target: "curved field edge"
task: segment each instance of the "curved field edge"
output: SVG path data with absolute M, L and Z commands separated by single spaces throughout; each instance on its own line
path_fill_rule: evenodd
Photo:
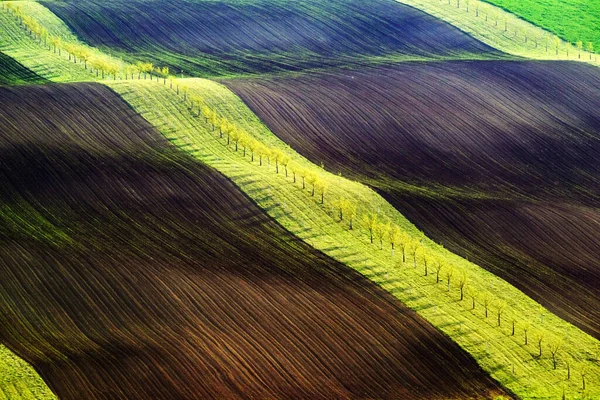
M 182 97 L 161 84 L 146 82 L 117 82 L 108 84 L 138 112 L 161 131 L 173 143 L 228 177 L 270 215 L 291 232 L 321 251 L 351 267 L 378 284 L 413 309 L 469 352 L 490 375 L 521 398 L 554 398 L 561 395 L 564 387 L 567 393 L 582 396 L 580 379 L 565 381 L 567 372 L 560 368 L 555 371 L 548 356 L 537 358 L 536 335 L 542 335 L 547 342 L 562 340 L 562 360 L 569 360 L 572 376 L 585 372 L 588 385 L 585 395 L 599 396 L 600 389 L 591 382 L 600 382 L 600 368 L 595 360 L 598 341 L 552 314 L 511 285 L 488 272 L 448 251 L 421 235 L 415 227 L 371 189 L 328 172 L 308 163 L 272 134 L 244 104 L 237 96 L 219 84 L 201 79 L 186 79 L 191 94 L 200 95 L 223 116 L 265 143 L 288 153 L 293 161 L 321 175 L 328 183 L 330 188 L 323 206 L 319 200 L 283 172 L 275 173 L 275 166 L 260 166 L 231 145 L 192 111 Z M 454 268 L 457 274 L 463 271 L 469 276 L 469 286 L 494 294 L 494 302 L 508 304 L 502 316 L 503 321 L 535 321 L 530 331 L 529 346 L 522 345 L 522 333 L 512 336 L 509 322 L 496 327 L 496 306 L 490 306 L 490 318 L 485 319 L 481 305 L 472 311 L 470 301 L 459 301 L 459 290 L 454 286 L 448 291 L 445 283 L 437 284 L 433 275 L 424 278 L 420 261 L 415 269 L 411 258 L 403 262 L 399 251 L 390 254 L 389 245 L 383 250 L 369 242 L 368 232 L 364 229 L 348 230 L 345 222 L 337 222 L 337 211 L 331 204 L 331 198 L 352 198 L 359 206 L 358 215 L 376 209 L 382 219 L 393 221 L 413 238 L 422 238 L 422 245 Z
M 206 1 L 155 1 L 150 8 L 145 2 L 137 0 L 127 2 L 84 0 L 86 1 L 41 2 L 65 22 L 83 40 L 106 51 L 114 52 L 128 61 L 137 62 L 142 57 L 149 57 L 152 61 L 196 77 L 232 76 L 232 75 L 285 73 L 319 69 L 352 67 L 420 59 L 458 59 L 505 58 L 506 54 L 500 53 L 456 28 L 417 9 L 399 4 L 391 0 L 374 0 L 369 3 L 359 0 L 337 0 L 333 2 L 314 0 L 283 1 L 273 0 L 240 1 L 236 0 Z
M 417 8 L 451 24 L 468 34 L 492 47 L 509 54 L 531 59 L 544 60 L 567 60 L 584 62 L 599 66 L 598 54 L 586 50 L 585 43 L 580 55 L 578 50 L 574 44 L 556 37 L 550 32 L 519 17 L 519 16 L 491 4 L 476 0 L 468 2 L 464 0 L 460 1 L 453 0 L 449 2 L 445 0 L 395 0 L 401 3 Z
M 34 369 L 26 362 L 17 356 L 3 345 L 0 345 L 0 400 L 14 400 L 18 399 L 29 400 L 52 400 L 57 398 L 44 382 Z
M 600 45 L 600 32 L 597 28 L 600 24 L 600 2 L 597 0 L 572 0 L 568 2 L 563 2 L 559 0 L 484 0 L 487 2 L 503 8 L 537 25 L 541 26 L 566 39 L 574 43 L 579 41 L 584 43 L 592 41 L 595 45 Z
M 0 224 L 0 274 L 5 302 L 1 302 L 2 340 L 35 366 L 61 399 L 288 398 L 470 398 L 489 393 L 506 393 L 457 345 L 373 283 L 291 235 L 253 203 L 226 177 L 175 147 L 108 87 L 97 84 L 57 84 L 0 88 L 0 102 L 6 105 L 0 127 L 3 168 L 1 197 L 13 223 Z M 440 376 L 440 368 L 450 372 Z
M 47 80 L 34 73 L 15 60 L 4 53 L 0 52 L 0 85 L 30 84 L 37 83 L 39 84 L 48 82 Z
M 172 91 L 154 82 L 122 82 L 106 82 L 124 97 L 132 106 L 176 144 L 182 146 L 199 158 L 224 173 L 289 230 L 313 245 L 366 275 L 417 311 L 473 355 L 479 363 L 499 381 L 519 396 L 545 398 L 559 396 L 564 386 L 567 393 L 580 393 L 580 383 L 575 379 L 564 382 L 565 371 L 552 371 L 548 358 L 538 360 L 535 356 L 536 350 L 533 345 L 523 346 L 519 344 L 522 339 L 510 336 L 505 325 L 502 330 L 497 328 L 492 320 L 483 320 L 480 308 L 472 312 L 465 303 L 456 301 L 456 289 L 449 294 L 441 286 L 424 279 L 407 264 L 396 265 L 397 259 L 369 244 L 365 232 L 349 231 L 339 224 L 332 223 L 335 210 L 319 206 L 309 193 L 303 192 L 288 179 L 249 162 L 213 136 L 207 126 L 191 115 L 187 105 Z M 597 341 L 539 307 L 539 305 L 505 282 L 424 239 L 424 247 L 438 250 L 440 255 L 469 274 L 470 284 L 483 290 L 490 289 L 511 304 L 510 312 L 524 320 L 539 320 L 541 315 L 547 316 L 535 328 L 551 337 L 565 336 L 562 352 L 571 360 L 573 377 L 585 370 L 590 383 L 599 381 L 598 367 L 594 360 Z M 200 80 L 186 80 L 191 86 L 190 92 L 202 96 L 222 113 L 268 144 L 279 147 L 292 154 L 288 146 L 276 139 L 236 96 L 213 82 Z M 395 221 L 414 236 L 420 237 L 415 228 L 382 199 L 366 187 L 320 171 L 318 167 L 309 165 L 296 155 L 292 156 L 308 168 L 322 173 L 331 184 L 330 198 L 346 194 Z M 220 94 L 210 95 L 210 88 Z M 587 393 L 595 394 L 593 385 Z M 82 68 L 72 64 L 70 68 Z

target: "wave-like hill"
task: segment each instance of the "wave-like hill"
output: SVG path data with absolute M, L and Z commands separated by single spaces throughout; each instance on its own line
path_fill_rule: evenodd
M 373 186 L 426 234 L 458 254 L 465 256 L 514 284 L 561 316 L 600 339 L 600 235 L 600 157 L 600 71 L 596 68 L 575 63 L 478 61 L 474 62 L 420 63 L 290 78 L 267 78 L 226 81 L 277 135 L 313 161 Z
M 31 71 L 14 59 L 1 52 L 0 53 L 0 85 L 11 85 L 28 83 L 37 84 L 47 83 L 47 80 Z
M 0 104 L 4 105 L 0 128 L 0 218 L 0 279 L 2 286 L 0 309 L 0 340 L 33 365 L 61 399 L 286 398 L 462 398 L 503 392 L 461 348 L 369 281 L 298 240 L 270 219 L 226 178 L 180 152 L 108 88 L 93 83 L 0 88 Z
M 76 1 L 41 2 L 63 20 L 84 40 L 93 45 L 119 54 L 126 58 L 151 59 L 156 63 L 170 65 L 175 72 L 181 70 L 196 75 L 213 75 L 303 70 L 313 68 L 362 64 L 418 57 L 464 57 L 501 56 L 498 52 L 465 34 L 456 28 L 420 11 L 392 0 L 375 0 L 367 2 L 359 0 L 323 1 L 319 0 L 199 1 L 151 1 L 80 0 Z

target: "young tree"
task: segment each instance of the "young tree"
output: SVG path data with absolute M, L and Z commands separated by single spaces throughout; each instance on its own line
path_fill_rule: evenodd
M 169 76 L 169 68 L 167 67 L 163 67 L 160 72 L 162 77 L 163 77 L 163 85 L 167 86 L 166 85 L 166 81 Z
M 242 145 L 243 151 L 243 157 L 246 157 L 246 154 L 247 148 L 252 139 L 245 131 L 240 130 L 240 134 L 239 143 L 241 147 Z
M 235 145 L 235 150 L 237 153 L 238 149 L 239 141 L 241 137 L 241 132 L 239 128 L 235 126 L 233 126 L 231 127 L 229 136 L 234 143 Z
M 290 163 L 290 157 L 286 154 L 285 153 L 281 156 L 280 163 L 284 168 L 285 172 L 285 176 L 287 179 L 288 175 L 288 167 Z
M 548 347 L 551 354 L 553 365 L 553 369 L 556 370 L 557 368 L 557 354 L 560 349 L 562 345 L 562 341 L 560 340 L 556 340 L 552 342 L 551 342 Z
M 251 162 L 254 162 L 254 156 L 256 151 L 260 144 L 256 139 L 250 139 L 248 143 L 248 149 L 250 150 L 251 158 Z
M 497 306 L 497 323 L 499 328 L 501 325 L 501 318 L 504 311 L 506 307 L 506 303 L 504 302 L 500 302 Z
M 297 179 L 296 174 L 297 176 L 297 169 L 298 167 L 296 163 L 292 161 L 289 161 L 287 168 L 292 174 L 293 179 L 293 183 L 296 183 Z
M 529 324 L 528 322 L 523 325 L 524 337 L 524 344 L 527 345 L 528 345 L 528 332 L 530 328 L 530 322 Z
M 343 221 L 346 205 L 348 202 L 348 200 L 344 198 L 339 198 L 341 199 L 338 199 L 333 202 L 333 206 L 337 208 L 338 210 L 338 215 L 339 221 Z
M 311 196 L 313 196 L 314 198 L 315 192 L 315 184 L 317 180 L 317 178 L 316 174 L 309 172 L 306 176 L 306 180 L 309 185 L 311 185 Z
M 593 42 L 587 42 L 586 47 L 586 48 L 589 53 L 589 59 L 592 60 L 592 54 L 594 51 L 594 46 Z
M 402 252 L 402 263 L 406 263 L 406 252 L 410 242 L 410 238 L 406 233 L 402 232 L 399 238 L 398 243 Z
M 475 289 L 470 289 L 468 292 L 469 296 L 471 297 L 472 303 L 472 310 L 475 310 L 476 302 L 477 293 Z
M 485 314 L 485 318 L 488 318 L 488 314 L 492 301 L 491 295 L 489 293 L 485 293 L 482 298 L 482 304 L 484 307 Z
M 169 75 L 168 78 L 170 85 L 170 89 L 173 89 L 173 84 L 175 80 L 176 79 L 174 75 Z
M 392 251 L 392 255 L 394 255 L 396 242 L 397 244 L 401 237 L 401 231 L 399 227 L 395 224 L 393 224 L 390 228 L 388 232 L 388 241 L 390 242 Z
M 57 47 L 58 48 L 60 52 L 60 46 L 62 41 L 60 37 L 56 36 L 52 36 L 50 40 L 52 44 L 54 49 L 54 53 L 58 52 L 57 51 Z M 59 54 L 60 56 L 60 53 Z
M 347 206 L 346 212 L 346 216 L 349 224 L 349 230 L 353 230 L 353 225 L 355 217 L 356 217 L 357 207 L 356 203 L 352 201 L 351 200 Z
M 583 42 L 581 41 L 577 41 L 576 44 L 576 46 L 578 50 L 578 58 L 581 59 L 581 54 L 583 47 Z
M 583 365 L 581 370 L 582 384 L 582 390 L 585 391 L 586 389 L 586 378 L 589 368 L 586 364 L 584 367 Z
M 302 168 L 298 168 L 298 173 L 302 179 L 302 188 L 303 190 L 306 189 L 306 178 L 309 172 L 306 169 Z
M 187 99 L 187 95 L 189 88 L 187 85 L 182 85 L 181 89 L 182 89 L 183 94 L 184 98 L 184 103 Z
M 284 154 L 281 150 L 277 149 L 273 149 L 271 156 L 274 162 L 275 162 L 276 172 L 278 175 L 279 171 L 279 164 Z
M 91 51 L 85 47 L 84 48 L 83 46 L 79 48 L 79 55 L 80 61 L 83 61 L 84 63 L 84 69 L 88 70 L 87 69 L 87 63 L 91 56 Z
M 556 55 L 558 56 L 558 53 L 561 41 L 560 40 L 558 36 L 554 35 L 552 39 L 553 40 L 553 44 L 555 48 Z
M 439 283 L 440 279 L 440 275 L 442 270 L 444 266 L 444 262 L 440 259 L 436 259 L 436 263 L 434 264 L 434 268 L 436 275 L 436 284 Z
M 321 196 L 321 204 L 324 204 L 324 200 L 325 194 L 327 191 L 329 187 L 329 185 L 327 181 L 321 178 L 319 178 L 317 182 L 317 190 L 320 192 Z
M 417 258 L 418 254 L 421 249 L 421 244 L 418 240 L 414 239 L 416 240 L 411 240 L 408 246 L 409 253 L 412 257 L 413 261 L 413 268 L 415 268 L 416 270 L 417 264 Z
M 538 345 L 539 353 L 539 357 L 542 357 L 542 343 L 545 337 L 545 332 L 542 330 L 541 330 L 537 333 L 536 338 Z
M 369 232 L 370 240 L 371 245 L 373 242 L 374 236 L 374 232 L 375 228 L 378 223 L 378 219 L 377 214 L 371 213 L 363 215 L 363 224 L 368 231 Z
M 453 268 L 451 268 L 446 270 L 447 285 L 447 291 L 450 292 L 451 286 L 451 279 L 454 273 L 454 272 Z
M 269 150 L 266 146 L 259 142 L 255 150 L 256 153 L 259 157 L 259 166 L 262 166 L 263 164 L 263 157 L 267 154 Z
M 374 230 L 375 236 L 378 240 L 380 243 L 380 250 L 384 249 L 383 248 L 383 243 L 384 239 L 387 235 L 387 234 L 390 230 L 390 226 L 389 222 L 387 223 L 378 223 L 374 226 Z
M 459 286 L 460 294 L 460 301 L 463 301 L 464 297 L 464 289 L 467 282 L 467 275 L 464 273 L 462 273 L 459 279 L 458 286 Z

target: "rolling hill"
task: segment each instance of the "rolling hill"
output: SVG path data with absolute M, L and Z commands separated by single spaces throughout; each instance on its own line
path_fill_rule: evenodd
M 298 77 L 230 80 L 223 82 L 238 94 L 279 137 L 315 163 L 324 163 L 327 169 L 371 185 L 430 237 L 507 280 L 562 317 L 574 323 L 596 337 L 600 337 L 600 294 L 597 289 L 600 279 L 598 241 L 598 179 L 600 168 L 596 155 L 600 149 L 600 121 L 597 111 L 600 101 L 600 73 L 596 68 L 572 62 L 476 62 L 418 63 Z
M 218 1 L 104 1 L 87 0 L 79 1 L 41 2 L 68 24 L 79 37 L 92 45 L 119 55 L 128 60 L 151 60 L 160 65 L 166 64 L 175 72 L 182 70 L 191 75 L 206 76 L 291 71 L 397 61 L 407 59 L 457 57 L 502 57 L 500 53 L 462 33 L 457 29 L 420 11 L 391 0 L 377 0 L 366 3 L 358 0 L 343 0 L 332 2 L 313 0 L 291 1 L 275 0 L 245 1 L 236 0 Z
M 36 368 L 60 399 L 119 398 L 358 398 L 461 398 L 504 393 L 469 356 L 452 341 L 365 278 L 301 242 L 268 217 L 226 178 L 176 149 L 111 90 L 99 84 L 0 87 L 0 103 L 6 105 L 0 124 L 1 173 L 0 276 L 3 286 L 0 319 L 0 339 Z
M 34 73 L 12 58 L 0 52 L 0 85 L 11 85 L 27 83 L 40 84 L 48 82 L 47 80 Z

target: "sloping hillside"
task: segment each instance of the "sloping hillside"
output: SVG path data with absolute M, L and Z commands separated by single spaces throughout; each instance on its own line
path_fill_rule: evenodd
M 572 63 L 528 62 L 498 62 L 494 61 L 399 65 L 394 67 L 295 78 L 240 80 L 226 82 L 283 140 L 315 162 L 372 185 L 429 236 L 511 282 L 561 316 L 575 323 L 598 338 L 600 334 L 600 279 L 598 238 L 600 165 L 597 155 L 600 150 L 600 72 L 595 68 Z
M 0 85 L 10 85 L 28 83 L 44 83 L 48 81 L 29 70 L 17 61 L 1 52 L 0 53 Z
M 178 151 L 106 87 L 93 84 L 0 88 L 0 103 L 7 104 L 0 125 L 2 228 L 0 232 L 0 279 L 3 285 L 0 319 L 0 339 L 26 360 L 32 363 L 61 399 L 119 398 L 402 398 L 463 398 L 502 392 L 459 347 L 369 281 L 294 238 L 265 215 L 227 179 Z
M 116 51 L 126 59 L 148 59 L 171 66 L 173 71 L 181 70 L 194 75 L 215 75 L 266 72 L 291 71 L 334 66 L 357 65 L 411 58 L 468 57 L 500 56 L 500 53 L 462 33 L 457 29 L 422 12 L 391 0 L 378 0 L 366 2 L 358 0 L 342 0 L 333 2 L 316 0 L 287 1 L 277 0 L 243 1 L 236 0 L 218 1 L 114 1 L 85 0 L 81 1 L 41 2 L 62 19 L 86 42 L 112 52 Z

